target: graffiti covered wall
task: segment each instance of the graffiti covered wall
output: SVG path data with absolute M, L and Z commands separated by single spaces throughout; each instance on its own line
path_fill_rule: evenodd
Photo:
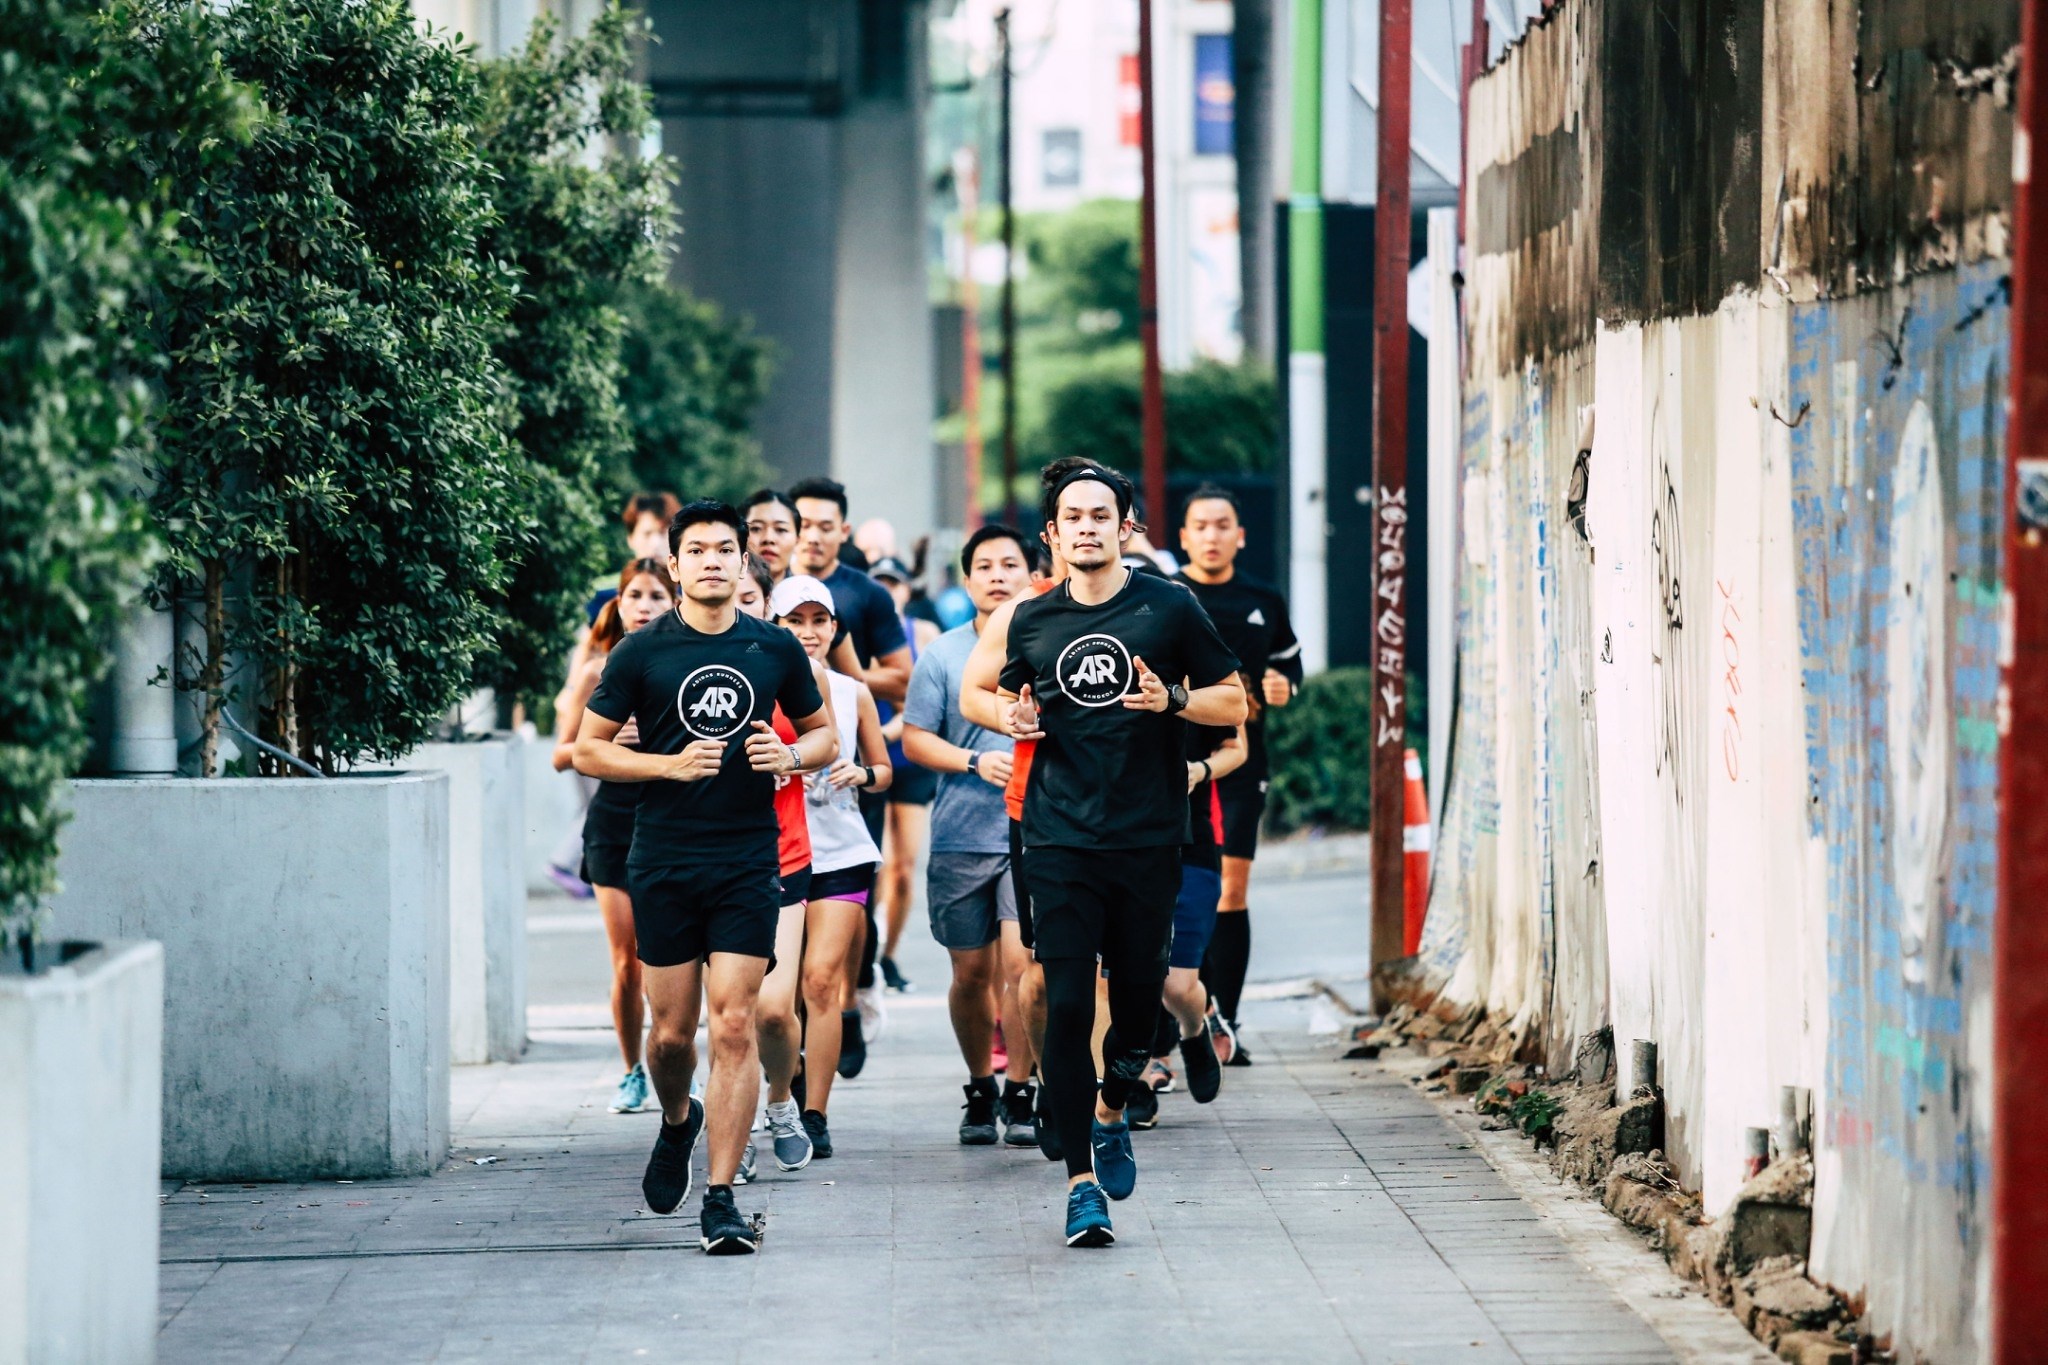
M 1743 1129 L 1775 1122 L 1781 1085 L 1813 1092 L 1817 1175 L 1813 1273 L 1868 1304 L 1873 1329 L 1928 1360 L 1977 1359 L 1988 1173 L 1989 955 L 1995 852 L 1996 596 L 2008 281 L 2003 257 L 2016 8 L 1977 1 L 1872 0 L 1857 10 L 1749 0 L 1568 0 L 1550 11 L 1472 91 L 1454 744 L 1423 958 L 1440 1015 L 1482 1018 L 1512 1048 L 1561 1068 L 1589 1028 L 1658 1041 L 1671 1161 L 1717 1210 L 1741 1182 Z

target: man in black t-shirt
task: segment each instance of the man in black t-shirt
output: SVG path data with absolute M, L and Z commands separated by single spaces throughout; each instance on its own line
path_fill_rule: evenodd
M 1248 1065 L 1252 1059 L 1236 1037 L 1237 1011 L 1248 968 L 1250 941 L 1248 887 L 1267 791 L 1269 771 L 1262 715 L 1264 707 L 1287 705 L 1302 680 L 1300 648 L 1290 626 L 1285 598 L 1271 587 L 1250 578 L 1235 567 L 1246 540 L 1239 504 L 1230 490 L 1214 484 L 1198 487 L 1184 503 L 1180 540 L 1188 565 L 1176 578 L 1192 590 L 1240 662 L 1248 689 L 1256 699 L 1246 726 L 1247 760 L 1237 771 L 1216 782 L 1223 815 L 1222 886 L 1218 917 L 1203 975 L 1219 1010 L 1219 1050 L 1227 1064 Z
M 1236 726 L 1247 707 L 1234 659 L 1188 590 L 1163 579 L 1131 572 L 1118 559 L 1131 527 L 1129 486 L 1097 468 L 1070 472 L 1044 498 L 1048 537 L 1071 573 L 1059 587 L 1013 608 L 998 687 L 1006 730 L 1037 742 L 1023 819 L 1036 956 L 1045 967 L 1047 1020 L 1042 1070 L 1069 1175 L 1067 1244 L 1098 1247 L 1114 1241 L 1105 1198 L 1127 1198 L 1137 1179 L 1124 1108 L 1133 1086 L 1141 1085 L 1165 976 L 1187 819 L 1186 724 Z M 1098 959 L 1108 974 L 1111 1030 L 1103 1045 L 1105 1080 L 1097 1098 L 1091 1047 Z
M 713 1064 L 706 1093 L 710 1134 L 701 1244 L 715 1255 L 752 1252 L 758 1235 L 737 1212 L 731 1188 L 747 1141 L 758 1088 L 754 1007 L 772 956 L 781 898 L 774 793 L 778 776 L 824 768 L 837 752 L 835 731 L 803 650 L 788 632 L 736 611 L 747 534 L 740 513 L 725 503 L 703 501 L 684 506 L 671 521 L 669 570 L 682 591 L 678 607 L 615 645 L 586 709 L 573 755 L 578 772 L 614 782 L 644 782 L 626 870 L 652 1023 L 645 1059 L 662 1108 L 662 1127 L 642 1181 L 650 1210 L 670 1214 L 690 1192 L 693 1147 L 707 1124 L 707 1106 L 691 1096 L 700 994 L 708 998 Z M 781 743 L 769 723 L 778 702 L 799 736 L 793 745 Z M 638 719 L 639 749 L 624 748 L 614 739 L 628 718 Z
M 843 486 L 830 479 L 810 478 L 793 485 L 788 494 L 799 512 L 798 535 L 794 556 L 796 570 L 822 580 L 833 595 L 841 636 L 828 663 L 866 683 L 878 698 L 900 707 L 905 697 L 912 666 L 911 652 L 893 596 L 868 574 L 841 561 L 849 547 L 848 504 Z M 844 643 L 851 643 L 851 659 L 840 651 Z

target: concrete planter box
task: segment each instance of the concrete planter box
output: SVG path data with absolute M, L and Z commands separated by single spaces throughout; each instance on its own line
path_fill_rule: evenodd
M 488 738 L 423 744 L 397 766 L 410 770 L 446 772 L 449 780 L 450 897 L 450 1059 L 457 1065 L 517 1060 L 526 1044 L 525 829 L 525 756 L 530 744 L 519 735 L 499 733 Z
M 164 959 L 158 943 L 51 944 L 43 949 L 62 963 L 36 975 L 0 974 L 0 1361 L 130 1362 L 154 1359 L 158 1308 L 159 1152 L 161 1122 Z
M 397 773 L 322 779 L 152 779 L 73 782 L 60 864 L 64 892 L 53 902 L 52 927 L 65 938 L 158 939 L 164 952 L 163 1175 L 193 1179 L 370 1177 L 431 1172 L 445 1157 L 449 1142 L 448 779 L 436 773 Z

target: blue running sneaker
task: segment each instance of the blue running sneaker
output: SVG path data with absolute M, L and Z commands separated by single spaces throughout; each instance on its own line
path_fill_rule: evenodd
M 1111 1199 L 1124 1200 L 1134 1192 L 1137 1172 L 1128 1123 L 1122 1122 L 1106 1125 L 1097 1120 L 1091 1123 L 1091 1142 L 1094 1170 L 1103 1192 Z
M 650 1084 L 643 1065 L 637 1065 L 622 1077 L 609 1108 L 611 1113 L 640 1113 L 646 1110 L 650 1096 Z
M 1112 1245 L 1115 1239 L 1103 1188 L 1095 1182 L 1085 1181 L 1070 1189 L 1066 1227 L 1066 1242 L 1069 1247 L 1102 1247 Z

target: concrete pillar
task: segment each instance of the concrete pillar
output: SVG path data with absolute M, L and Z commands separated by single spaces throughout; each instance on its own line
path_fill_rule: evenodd
M 175 632 L 172 612 L 155 610 L 139 596 L 129 607 L 121 629 L 107 683 L 107 717 L 106 772 L 119 776 L 170 776 L 179 767 L 175 693 L 167 673 L 172 663 Z

